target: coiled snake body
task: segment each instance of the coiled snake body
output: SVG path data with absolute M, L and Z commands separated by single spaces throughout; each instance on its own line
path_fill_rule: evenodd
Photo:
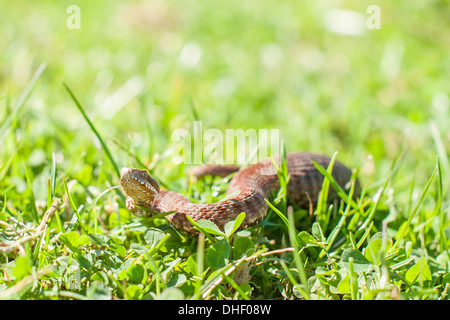
M 160 190 L 158 182 L 144 170 L 129 168 L 123 168 L 121 174 L 121 184 L 127 196 L 127 208 L 133 213 L 140 216 L 150 216 L 152 213 L 139 207 L 146 208 L 158 213 L 175 211 L 165 217 L 178 229 L 188 233 L 196 233 L 191 224 L 186 218 L 187 214 L 195 221 L 205 219 L 212 220 L 221 230 L 228 221 L 234 220 L 242 212 L 246 213 L 245 219 L 240 228 L 247 228 L 261 221 L 268 211 L 268 206 L 265 200 L 271 191 L 280 188 L 276 169 L 271 161 L 267 160 L 249 166 L 237 172 L 231 181 L 227 190 L 227 194 L 236 193 L 222 202 L 203 204 L 193 203 L 184 195 L 171 191 Z M 287 190 L 289 200 L 301 207 L 315 206 L 323 183 L 323 176 L 316 168 L 311 159 L 313 159 L 325 169 L 331 160 L 326 156 L 303 152 L 286 154 L 286 162 L 290 178 Z M 194 169 L 194 175 L 199 176 L 207 174 L 225 176 L 239 169 L 239 166 L 204 165 Z M 345 188 L 346 183 L 351 179 L 352 171 L 336 160 L 333 167 L 332 175 L 340 186 Z M 337 193 L 330 187 L 329 194 L 329 199 L 335 198 Z M 359 191 L 358 181 L 356 181 L 355 196 Z M 275 160 L 279 165 L 279 158 Z

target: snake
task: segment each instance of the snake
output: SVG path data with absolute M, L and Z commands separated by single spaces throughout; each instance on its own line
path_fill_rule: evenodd
M 266 201 L 272 192 L 280 189 L 280 181 L 278 173 L 280 166 L 280 156 L 258 162 L 242 168 L 236 165 L 205 164 L 191 168 L 191 175 L 198 178 L 208 175 L 225 177 L 235 173 L 230 182 L 223 200 L 212 203 L 197 203 L 190 201 L 186 195 L 168 190 L 161 190 L 158 181 L 149 174 L 147 170 L 128 167 L 123 167 L 121 171 L 120 183 L 126 195 L 126 208 L 135 215 L 147 217 L 160 213 L 170 213 L 165 217 L 176 229 L 189 234 L 194 234 L 198 232 L 187 218 L 191 217 L 193 221 L 210 220 L 222 230 L 228 222 L 235 220 L 240 213 L 245 212 L 245 217 L 241 224 L 240 229 L 246 229 L 259 223 L 267 214 L 269 207 Z M 301 208 L 311 208 L 316 206 L 323 186 L 324 176 L 317 168 L 314 162 L 326 169 L 332 160 L 328 156 L 306 152 L 294 152 L 285 154 L 285 162 L 289 179 L 286 190 L 288 200 Z M 352 179 L 352 171 L 339 161 L 335 160 L 331 173 L 334 179 L 343 190 L 348 190 Z M 330 186 L 328 192 L 328 203 L 339 198 L 337 192 Z M 355 183 L 353 196 L 358 195 L 360 191 L 359 179 L 354 179 Z

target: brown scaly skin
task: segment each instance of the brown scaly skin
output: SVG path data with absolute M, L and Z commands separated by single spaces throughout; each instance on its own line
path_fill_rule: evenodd
M 261 221 L 267 212 L 268 207 L 265 201 L 271 191 L 279 188 L 279 181 L 276 169 L 270 161 L 264 161 L 247 167 L 236 173 L 230 183 L 227 191 L 227 195 L 239 190 L 239 193 L 224 201 L 206 204 L 199 204 L 193 203 L 184 195 L 170 191 L 160 191 L 158 182 L 149 175 L 146 171 L 132 168 L 123 168 L 121 175 L 121 184 L 127 196 L 127 208 L 133 213 L 140 216 L 151 216 L 152 212 L 144 210 L 135 205 L 146 208 L 158 213 L 175 211 L 165 217 L 178 229 L 188 233 L 196 233 L 191 224 L 186 218 L 187 214 L 195 221 L 206 219 L 211 220 L 222 230 L 227 222 L 235 219 L 241 212 L 245 212 L 246 216 L 240 228 L 247 228 Z M 316 168 L 311 160 L 312 158 L 324 168 L 328 166 L 330 159 L 325 156 L 310 153 L 300 152 L 287 154 L 286 159 L 289 174 L 288 195 L 291 200 L 301 207 L 315 206 L 323 183 L 323 176 Z M 199 176 L 210 174 L 224 176 L 240 169 L 236 166 L 204 165 L 193 170 L 192 174 Z M 351 177 L 352 171 L 336 160 L 333 167 L 332 175 L 343 189 Z M 356 181 L 354 196 L 359 195 L 360 189 L 358 181 Z M 336 197 L 335 191 L 330 187 L 329 194 L 330 200 Z

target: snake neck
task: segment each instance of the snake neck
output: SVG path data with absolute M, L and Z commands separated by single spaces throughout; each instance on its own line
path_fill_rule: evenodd
M 200 203 L 193 203 L 183 195 L 172 191 L 163 191 L 158 198 L 151 210 L 158 212 L 175 212 L 166 216 L 170 223 L 178 229 L 192 234 L 192 224 L 187 220 L 186 216 L 190 216 L 194 221 L 205 220 L 209 220 L 216 224 L 222 231 L 227 222 L 236 219 L 241 212 L 245 212 L 246 216 L 241 227 L 245 228 L 259 222 L 264 216 L 267 210 L 267 205 L 265 202 L 265 195 L 258 190 L 252 189 L 248 189 L 226 200 L 213 203 L 202 204 Z
M 161 191 L 153 206 L 152 210 L 158 212 L 174 212 L 166 217 L 176 228 L 189 233 L 193 232 L 191 223 L 186 219 L 187 214 L 195 221 L 206 219 L 212 221 L 222 230 L 227 222 L 236 219 L 240 213 L 245 212 L 246 216 L 240 228 L 246 228 L 259 222 L 266 214 L 268 207 L 265 200 L 271 191 L 279 187 L 278 178 L 272 171 L 268 171 L 265 165 L 261 164 L 248 167 L 237 173 L 228 187 L 227 194 L 237 193 L 226 200 L 208 204 L 192 203 L 185 195 L 170 191 Z

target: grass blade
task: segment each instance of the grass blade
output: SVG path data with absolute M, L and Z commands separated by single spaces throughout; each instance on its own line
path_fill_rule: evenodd
M 54 152 L 52 154 L 52 160 L 51 177 L 51 198 L 52 200 L 55 195 L 56 177 L 56 169 L 57 165 L 56 160 L 56 156 Z
M 321 216 L 325 213 L 327 204 L 329 187 L 330 185 L 330 179 L 326 178 L 323 181 L 322 188 L 320 192 L 316 210 L 317 214 L 319 217 L 319 221 L 321 220 Z M 331 158 L 326 171 L 332 176 L 332 172 L 336 158 L 337 154 L 335 151 Z
M 266 202 L 270 208 L 271 209 L 274 211 L 283 222 L 286 226 L 289 231 L 290 223 L 284 214 L 279 210 L 272 204 L 266 199 L 265 200 Z M 300 239 L 299 239 L 297 234 L 295 233 L 294 235 L 296 243 L 299 245 L 301 244 Z
M 24 170 L 26 178 L 28 189 L 29 194 L 30 193 L 29 198 L 30 196 L 30 206 L 31 212 L 33 219 L 36 223 L 39 223 L 38 214 L 36 206 L 35 198 L 34 193 L 32 187 L 31 179 L 30 179 L 26 165 L 23 163 Z
M 447 181 L 449 181 L 450 175 L 450 166 L 449 157 L 447 156 L 447 152 L 445 148 L 445 145 L 442 138 L 438 128 L 436 124 L 433 122 L 430 123 L 430 128 L 431 134 L 436 146 L 437 152 L 439 156 L 440 162 L 442 165 L 444 170 L 440 171 L 447 175 Z
M 48 179 L 48 183 L 47 202 L 47 209 L 49 209 L 51 207 L 53 200 L 52 201 L 53 197 L 51 195 L 51 188 L 52 190 L 51 184 L 52 178 L 50 178 Z M 59 211 L 56 211 L 55 214 L 54 213 L 60 231 L 64 233 L 64 227 L 62 222 L 61 219 Z
M 0 165 L 0 181 L 2 181 L 6 175 L 7 172 L 12 162 L 12 160 L 14 156 L 20 148 L 21 142 L 19 141 L 16 146 L 14 150 L 11 154 L 7 156 L 7 158 L 4 162 L 4 163 Z
M 317 204 L 316 213 L 317 219 L 322 229 L 326 230 L 328 225 L 329 217 L 330 210 L 327 209 L 328 200 L 328 196 L 330 184 L 330 179 L 324 177 L 323 181 Z M 326 171 L 327 171 L 331 177 L 332 173 L 337 154 L 335 151 L 331 158 Z
M 341 218 L 340 219 L 337 224 L 330 233 L 330 234 L 327 239 L 327 244 L 326 251 L 324 250 L 321 252 L 320 257 L 321 257 L 332 248 L 332 246 L 337 236 L 341 230 L 347 217 L 349 216 L 350 205 L 348 203 L 345 212 L 342 212 Z M 349 197 L 352 198 L 354 191 L 355 187 L 355 183 L 353 182 L 349 193 Z
M 358 285 L 357 280 L 357 276 L 355 272 L 354 273 L 354 268 L 353 263 L 354 265 L 354 259 L 351 257 L 350 256 L 348 263 L 349 261 L 349 277 L 350 283 L 351 299 L 353 300 L 357 300 Z
M 85 232 L 87 233 L 87 229 L 83 222 L 80 214 L 74 202 L 65 180 L 66 179 L 63 179 L 63 183 L 66 194 L 71 207 L 74 210 L 75 216 L 73 216 L 69 225 L 67 229 L 66 228 L 66 232 L 69 232 L 73 230 L 79 222 Z
M 224 274 L 223 273 L 223 278 L 241 295 L 244 300 L 251 300 L 247 295 L 239 286 L 232 278 Z
M 287 202 L 287 187 L 289 183 L 290 179 L 290 175 L 288 174 L 287 161 L 287 157 L 285 145 L 283 139 L 281 142 L 280 152 L 279 167 L 276 162 L 272 158 L 272 165 L 276 168 L 277 172 L 278 180 L 279 180 L 280 188 L 276 197 L 274 201 L 278 206 L 282 208 L 282 211 L 286 212 Z
M 450 254 L 448 248 L 447 241 L 447 237 L 445 233 L 446 219 L 446 211 L 442 209 L 442 204 L 444 200 L 443 195 L 443 186 L 442 175 L 441 164 L 439 158 L 437 160 L 438 170 L 437 175 L 438 173 L 438 197 L 436 205 L 433 214 L 433 216 L 439 215 L 439 222 L 440 220 L 439 228 L 440 242 L 441 246 L 447 254 L 447 257 L 450 258 Z
M 200 121 L 200 119 L 198 113 L 196 109 L 196 107 L 191 95 L 188 94 L 188 102 L 192 113 L 194 118 L 194 121 Z
M 392 250 L 397 247 L 405 235 L 406 231 L 409 227 L 413 218 L 417 212 L 422 203 L 435 176 L 438 170 L 439 166 L 438 160 L 436 166 L 431 175 L 419 199 L 412 211 L 411 211 L 407 220 L 402 226 L 397 234 L 397 238 L 391 249 Z
M 203 228 L 195 221 L 188 215 L 186 215 L 187 220 L 192 224 L 194 229 L 196 229 L 205 235 L 212 243 L 216 242 L 216 240 L 210 235 L 208 231 L 207 231 Z M 222 235 L 225 236 L 225 234 Z
M 0 127 L 0 141 L 4 136 L 23 107 L 31 94 L 36 84 L 46 67 L 46 63 L 42 63 L 38 68 L 31 79 L 27 86 L 18 100 L 15 107 L 15 110 L 11 113 L 9 115 Z
M 357 209 L 357 205 L 356 204 L 353 200 L 349 198 L 347 194 L 336 181 L 330 172 L 329 172 L 313 159 L 311 159 L 311 160 L 317 169 L 324 177 L 324 178 L 328 180 L 330 185 L 331 185 L 341 199 L 346 203 L 350 203 L 353 208 Z
M 120 186 L 114 186 L 105 190 L 89 204 L 89 206 L 80 214 L 82 220 L 85 216 L 90 210 L 97 202 L 97 201 L 107 193 L 112 190 L 117 188 Z
M 297 268 L 301 282 L 303 286 L 303 292 L 305 299 L 310 300 L 308 281 L 301 256 L 299 251 L 299 247 L 297 242 L 298 238 L 295 228 L 293 209 L 291 205 L 288 208 L 289 233 L 289 238 L 291 245 L 294 249 L 293 255 L 295 264 Z
M 85 112 L 83 108 L 73 93 L 68 86 L 64 83 L 63 84 L 65 88 L 68 92 L 78 109 L 96 136 L 100 143 L 103 149 L 110 161 L 118 177 L 120 178 L 120 172 L 119 168 L 112 155 L 109 149 L 97 130 Z
M 204 266 L 205 246 L 205 233 L 199 233 L 198 238 L 197 249 L 196 254 L 197 274 L 198 277 L 196 278 L 195 283 L 196 292 L 199 292 L 203 282 L 203 280 L 200 276 L 204 271 Z

